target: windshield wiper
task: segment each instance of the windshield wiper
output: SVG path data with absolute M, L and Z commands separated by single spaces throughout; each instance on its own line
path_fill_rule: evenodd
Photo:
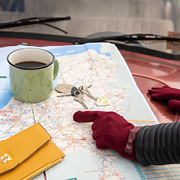
M 67 32 L 63 30 L 52 25 L 46 24 L 50 22 L 62 21 L 66 20 L 70 20 L 72 18 L 69 16 L 66 17 L 34 17 L 22 19 L 15 21 L 4 23 L 0 23 L 0 29 L 15 27 L 22 26 L 30 25 L 35 24 L 41 24 L 49 26 L 57 29 L 65 33 L 67 33 Z
M 58 21 L 69 20 L 71 19 L 70 16 L 66 16 L 68 17 L 34 17 L 22 19 L 19 20 L 6 23 L 0 23 L 0 29 L 14 27 L 27 25 L 34 24 L 38 24 Z
M 128 43 L 133 42 L 139 40 L 156 40 L 158 41 L 163 40 L 176 41 L 180 41 L 180 38 L 165 36 L 158 35 L 154 34 L 129 34 L 127 35 L 123 35 L 107 36 L 103 36 L 96 38 L 83 38 L 74 42 L 74 44 L 82 44 L 90 42 L 101 42 L 109 40 L 113 40 L 117 41 L 128 42 Z

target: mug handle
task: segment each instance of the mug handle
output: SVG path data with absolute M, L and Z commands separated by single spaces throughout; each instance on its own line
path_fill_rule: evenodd
M 57 59 L 55 59 L 54 64 L 54 69 L 53 76 L 53 80 L 56 78 L 59 70 L 59 63 Z

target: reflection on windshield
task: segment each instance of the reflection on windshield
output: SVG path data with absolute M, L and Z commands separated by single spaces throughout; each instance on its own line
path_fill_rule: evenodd
M 3 31 L 26 32 L 59 35 L 82 37 L 86 37 L 101 36 L 108 33 L 108 35 L 125 34 L 133 34 L 138 33 L 151 34 L 155 34 L 164 36 L 168 36 L 168 32 L 180 32 L 180 24 L 179 13 L 180 0 L 110 0 L 74 0 L 76 1 L 68 0 L 0 0 L 0 23 L 15 21 L 26 18 L 39 17 L 60 17 L 71 16 L 71 21 L 52 22 L 47 26 L 40 24 L 2 29 Z M 146 47 L 168 52 L 172 50 L 166 50 L 166 42 L 157 42 L 147 41 L 143 43 Z M 62 29 L 69 34 L 65 35 L 60 29 Z
M 13 0 L 12 2 L 9 0 L 1 0 L 0 3 L 0 5 L 2 9 L 2 11 L 7 11 L 14 12 L 18 11 L 19 12 L 23 12 L 25 11 L 24 4 L 24 0 Z

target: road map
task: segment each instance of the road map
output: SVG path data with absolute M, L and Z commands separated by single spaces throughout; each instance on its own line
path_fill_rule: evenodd
M 113 44 L 107 43 L 91 43 L 83 45 L 56 46 L 42 47 L 53 53 L 56 58 L 59 62 L 59 72 L 57 77 L 54 81 L 54 89 L 49 98 L 42 102 L 36 103 L 24 103 L 13 98 L 10 91 L 9 78 L 9 71 L 8 64 L 6 60 L 8 53 L 16 49 L 29 47 L 23 45 L 0 48 L 0 140 L 3 140 L 25 129 L 38 122 L 45 128 L 52 137 L 53 142 L 64 152 L 66 156 L 62 162 L 47 170 L 45 173 L 47 180 L 119 180 L 146 179 L 147 175 L 139 164 L 122 157 L 116 152 L 112 150 L 101 150 L 96 147 L 95 142 L 92 137 L 91 123 L 78 123 L 73 121 L 73 114 L 79 110 L 85 110 L 81 104 L 73 100 L 73 97 L 57 97 L 58 93 L 55 89 L 56 85 L 62 83 L 73 84 L 75 87 L 93 85 L 88 89 L 95 97 L 106 97 L 110 104 L 106 106 L 97 106 L 94 100 L 85 96 L 83 100 L 90 111 L 96 110 L 103 111 L 113 111 L 123 116 L 127 120 L 135 125 L 141 126 L 158 123 L 154 115 L 137 86 L 124 59 L 118 50 Z M 44 173 L 34 178 L 34 180 L 44 180 Z

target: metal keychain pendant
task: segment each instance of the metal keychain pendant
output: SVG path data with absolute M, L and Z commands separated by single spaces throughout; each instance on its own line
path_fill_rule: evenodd
M 72 90 L 72 89 L 74 86 L 70 84 L 58 84 L 56 87 L 56 91 L 60 93 L 70 94 Z

